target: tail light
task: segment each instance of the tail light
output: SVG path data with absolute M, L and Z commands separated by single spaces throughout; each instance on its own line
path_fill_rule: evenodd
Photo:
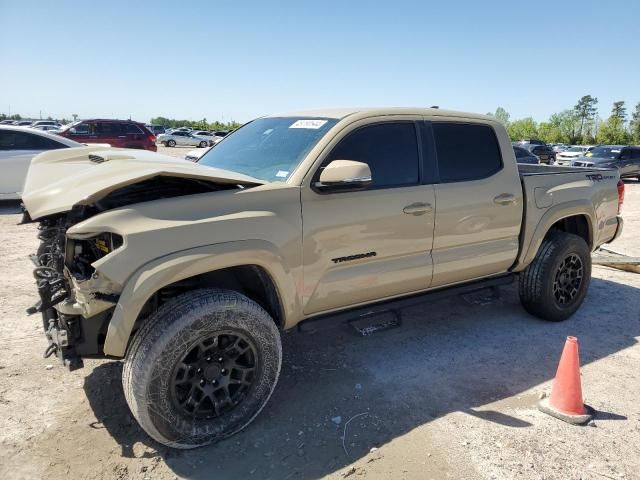
M 155 143 L 156 141 L 156 137 L 153 133 L 149 133 L 147 136 L 148 140 L 152 143 Z
M 624 202 L 625 192 L 625 185 L 621 178 L 617 183 L 618 199 L 618 214 L 622 213 L 621 212 L 621 209 Z

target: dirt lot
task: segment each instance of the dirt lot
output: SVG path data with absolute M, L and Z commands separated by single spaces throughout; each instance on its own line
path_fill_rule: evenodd
M 0 478 L 174 479 L 305 478 L 454 478 L 597 479 L 640 478 L 640 275 L 597 266 L 585 305 L 571 320 L 558 324 L 545 323 L 526 314 L 519 304 L 514 286 L 501 288 L 497 297 L 482 295 L 454 298 L 404 310 L 402 327 L 361 338 L 346 326 L 312 334 L 289 333 L 284 336 L 284 364 L 280 382 L 268 406 L 250 428 L 221 444 L 192 451 L 171 451 L 150 440 L 131 418 L 122 393 L 119 362 L 87 360 L 84 369 L 69 374 L 53 360 L 41 358 L 46 345 L 39 318 L 25 316 L 24 309 L 37 301 L 28 255 L 36 249 L 35 226 L 16 226 L 19 218 L 15 204 L 2 204 L 0 210 L 2 276 L 0 280 L 0 339 Z M 597 410 L 596 420 L 586 427 L 571 426 L 540 413 L 535 407 L 540 394 L 548 391 L 566 335 L 579 336 L 585 400 Z M 640 183 L 627 182 L 625 235 L 612 246 L 640 257 Z

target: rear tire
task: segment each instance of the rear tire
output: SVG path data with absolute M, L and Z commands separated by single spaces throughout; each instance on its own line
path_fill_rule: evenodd
M 175 147 L 176 145 L 176 144 L 175 140 L 170 140 L 166 142 L 166 145 L 169 147 Z
M 142 428 L 156 441 L 173 448 L 190 449 L 221 440 L 243 429 L 258 415 L 272 394 L 278 379 L 282 358 L 282 350 L 279 332 L 275 322 L 263 308 L 238 292 L 210 289 L 202 289 L 183 294 L 166 303 L 150 317 L 134 337 L 128 351 L 123 368 L 123 388 L 128 405 Z
M 201 141 L 199 145 L 200 148 L 206 148 L 208 144 L 209 143 L 205 141 Z
M 526 311 L 533 315 L 548 321 L 561 321 L 570 318 L 584 301 L 589 285 L 591 277 L 591 257 L 589 247 L 583 238 L 573 234 L 557 231 L 549 234 L 543 241 L 534 260 L 519 276 L 519 293 L 521 302 Z

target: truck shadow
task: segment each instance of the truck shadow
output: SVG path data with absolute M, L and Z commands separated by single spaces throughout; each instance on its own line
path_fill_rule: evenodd
M 0 215 L 13 215 L 22 213 L 21 211 L 20 204 L 21 202 L 17 200 L 0 200 Z
M 640 331 L 640 291 L 634 287 L 594 277 L 585 305 L 572 319 L 558 324 L 544 322 L 527 315 L 518 304 L 516 286 L 501 287 L 500 295 L 489 303 L 455 297 L 403 310 L 401 327 L 362 337 L 347 326 L 306 334 L 292 333 L 283 335 L 284 361 L 279 384 L 268 405 L 252 425 L 239 434 L 218 444 L 190 451 L 171 450 L 151 441 L 132 419 L 120 386 L 121 363 L 101 364 L 86 378 L 84 388 L 97 418 L 121 446 L 123 456 L 133 457 L 133 444 L 141 442 L 155 449 L 176 475 L 194 479 L 217 478 L 318 478 L 336 471 L 366 455 L 372 447 L 378 447 L 450 412 L 459 411 L 512 428 L 526 428 L 531 425 L 504 412 L 480 409 L 483 405 L 515 396 L 553 377 L 566 335 L 577 335 L 580 341 L 582 365 L 591 363 L 635 344 Z M 534 408 L 537 398 L 532 394 L 519 401 L 518 408 Z M 599 419 L 625 419 L 614 412 L 599 412 Z M 105 383 L 110 383 L 110 396 L 103 395 Z

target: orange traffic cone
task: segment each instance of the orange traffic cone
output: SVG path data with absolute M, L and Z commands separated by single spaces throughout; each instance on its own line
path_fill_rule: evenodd
M 578 339 L 570 335 L 566 340 L 552 388 L 551 396 L 542 400 L 539 404 L 540 410 L 564 421 L 574 424 L 582 424 L 591 420 L 590 409 L 584 405 L 583 401 L 580 374 Z

